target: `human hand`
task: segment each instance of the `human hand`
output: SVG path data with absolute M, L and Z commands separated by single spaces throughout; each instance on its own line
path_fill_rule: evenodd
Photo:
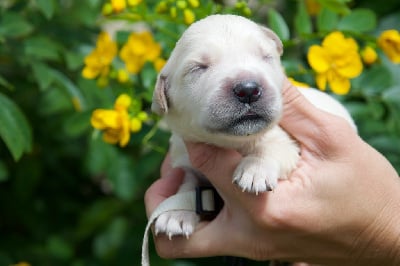
M 397 173 L 385 158 L 363 141 L 345 121 L 316 109 L 295 89 L 287 82 L 284 89 L 284 114 L 281 126 L 298 141 L 301 147 L 301 158 L 297 167 L 287 180 L 282 180 L 274 191 L 257 195 L 243 192 L 232 183 L 231 179 L 233 172 L 242 157 L 235 151 L 199 144 L 187 143 L 191 164 L 209 178 L 224 200 L 225 206 L 212 222 L 202 222 L 190 238 L 175 238 L 171 241 L 164 237 L 156 237 L 156 246 L 159 254 L 164 257 L 197 257 L 223 255 L 239 256 L 258 260 L 277 259 L 292 261 L 302 261 L 332 265 L 398 265 L 400 253 L 400 228 L 398 221 L 400 214 L 400 185 Z M 152 185 L 146 197 L 149 213 L 155 206 L 155 189 Z M 168 188 L 173 188 L 172 184 L 163 184 Z M 180 178 L 171 177 L 174 182 Z

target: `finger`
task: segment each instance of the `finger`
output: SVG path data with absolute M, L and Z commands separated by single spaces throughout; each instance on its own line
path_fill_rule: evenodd
M 195 232 L 188 238 L 184 237 L 175 237 L 170 240 L 166 235 L 160 235 L 154 238 L 157 252 L 160 256 L 166 258 L 197 258 L 206 256 L 209 257 L 225 255 L 233 255 L 237 252 L 234 247 L 239 246 L 243 246 L 242 243 L 246 238 L 240 230 L 232 226 L 232 217 L 221 213 L 217 218 L 210 222 L 203 222 L 198 225 Z M 228 238 L 230 245 L 226 245 Z M 224 208 L 222 212 L 226 213 Z
M 162 177 L 153 183 L 147 190 L 144 197 L 147 216 L 149 217 L 156 207 L 163 201 L 177 192 L 184 176 L 183 170 L 178 168 L 173 169 L 171 168 L 168 172 L 164 173 Z
M 171 164 L 171 160 L 170 153 L 168 152 L 165 157 L 161 166 L 160 172 L 161 174 L 161 178 L 166 174 L 173 169 L 172 165 Z
M 283 116 L 280 122 L 280 126 L 289 133 L 297 139 L 301 138 L 300 139 L 311 136 L 315 137 L 316 132 L 318 132 L 318 128 L 324 121 L 320 114 L 320 111 L 304 97 L 299 90 L 295 86 L 291 84 L 289 80 L 285 80 L 283 90 Z
M 345 139 L 352 135 L 356 136 L 355 132 L 345 120 L 337 116 L 328 113 L 317 108 L 305 98 L 299 90 L 286 79 L 283 89 L 283 106 L 284 104 L 283 116 L 280 122 L 280 126 L 301 144 L 301 145 L 314 153 L 325 156 L 331 152 L 338 145 L 335 141 Z
M 241 160 L 241 156 L 238 152 L 201 143 L 192 143 L 188 142 L 186 145 L 192 166 L 206 176 L 209 181 L 215 186 L 218 191 L 225 193 L 230 193 L 237 187 L 232 182 L 233 173 L 236 167 Z

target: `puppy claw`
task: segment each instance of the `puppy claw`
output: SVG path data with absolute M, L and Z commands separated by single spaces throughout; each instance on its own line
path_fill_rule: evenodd
M 161 233 L 164 233 L 170 241 L 175 236 L 183 236 L 187 238 L 193 233 L 195 227 L 200 220 L 199 216 L 195 212 L 191 211 L 171 211 L 162 214 L 158 217 L 155 223 L 155 234 L 156 236 Z
M 272 160 L 262 159 L 255 157 L 248 156 L 248 157 L 243 158 L 241 162 L 235 171 L 233 181 L 235 183 L 244 191 L 255 193 L 257 195 L 264 192 L 273 190 L 276 186 L 280 170 L 279 166 L 276 162 Z

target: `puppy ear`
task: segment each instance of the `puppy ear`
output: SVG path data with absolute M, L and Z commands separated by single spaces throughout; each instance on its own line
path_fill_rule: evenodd
M 275 32 L 274 32 L 268 28 L 263 26 L 260 26 L 262 30 L 267 36 L 267 37 L 271 39 L 275 42 L 277 50 L 280 56 L 283 54 L 283 46 L 282 42 L 278 36 L 277 36 Z
M 159 75 L 156 82 L 155 89 L 153 93 L 153 96 L 151 108 L 153 112 L 159 115 L 162 115 L 168 112 L 167 88 L 168 86 L 167 81 L 167 77 L 163 75 Z

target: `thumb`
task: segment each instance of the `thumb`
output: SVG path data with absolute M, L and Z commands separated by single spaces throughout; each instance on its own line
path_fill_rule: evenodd
M 319 131 L 319 127 L 320 127 L 324 124 L 326 120 L 323 116 L 323 112 L 318 109 L 305 98 L 302 94 L 297 87 L 296 87 L 287 79 L 285 79 L 283 87 L 283 116 L 280 122 L 280 126 L 291 135 L 298 140 L 303 140 L 308 137 L 314 137 L 315 139 L 315 134 Z
M 354 130 L 350 127 L 349 123 L 340 117 L 326 112 L 316 107 L 310 102 L 305 97 L 287 78 L 284 83 L 283 92 L 283 116 L 280 122 L 280 126 L 304 147 L 316 153 L 324 154 L 337 146 L 337 141 L 345 138 L 352 134 L 354 135 Z

